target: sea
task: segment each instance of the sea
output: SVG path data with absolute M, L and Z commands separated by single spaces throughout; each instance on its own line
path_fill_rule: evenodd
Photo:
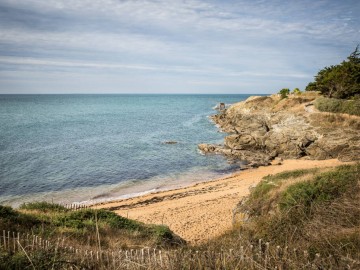
M 239 165 L 230 163 L 221 155 L 202 155 L 196 146 L 200 143 L 222 143 L 225 134 L 220 132 L 208 117 L 216 113 L 214 107 L 221 102 L 232 104 L 246 99 L 249 95 L 136 95 L 128 94 L 110 95 L 74 95 L 0 95 L 0 204 L 16 207 L 25 202 L 38 201 L 46 201 L 65 204 L 70 203 L 79 203 L 90 204 L 131 197 L 161 190 L 172 189 L 207 180 L 214 179 L 239 170 Z

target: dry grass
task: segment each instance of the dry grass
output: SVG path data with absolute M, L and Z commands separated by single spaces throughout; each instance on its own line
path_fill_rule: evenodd
M 311 121 L 322 127 L 327 128 L 337 128 L 341 127 L 350 128 L 356 130 L 360 130 L 360 117 L 352 115 L 336 113 L 332 113 L 320 112 L 321 113 L 316 113 L 312 114 L 309 116 Z

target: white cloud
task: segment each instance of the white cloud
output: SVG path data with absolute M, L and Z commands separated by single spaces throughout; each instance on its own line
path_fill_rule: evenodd
M 166 73 L 165 80 L 195 81 L 204 82 L 211 79 L 210 85 L 239 85 L 239 81 L 229 82 L 231 77 L 243 80 L 250 78 L 256 90 L 260 80 L 285 80 L 289 78 L 304 85 L 318 69 L 326 65 L 337 63 L 347 55 L 360 40 L 357 16 L 360 4 L 336 3 L 329 1 L 309 1 L 289 2 L 277 0 L 267 1 L 246 1 L 156 0 L 158 1 L 142 0 L 119 1 L 115 0 L 0 0 L 0 5 L 16 8 L 13 19 L 8 18 L 11 22 L 0 24 L 0 67 L 11 72 L 24 69 L 42 73 L 44 79 L 59 68 L 69 76 L 83 74 L 84 69 L 95 77 L 101 69 L 124 77 L 130 71 L 143 76 L 147 71 L 152 75 Z M 17 12 L 31 12 L 32 16 L 22 18 Z M 203 88 L 206 92 L 206 83 L 199 83 Z M 193 78 L 197 76 L 204 77 L 197 80 Z

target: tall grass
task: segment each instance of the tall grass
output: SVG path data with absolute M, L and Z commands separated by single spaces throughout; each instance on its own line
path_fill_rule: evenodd
M 360 116 L 360 99 L 354 100 L 346 100 L 322 97 L 315 100 L 315 106 L 319 111 L 326 112 L 339 113 L 343 113 Z

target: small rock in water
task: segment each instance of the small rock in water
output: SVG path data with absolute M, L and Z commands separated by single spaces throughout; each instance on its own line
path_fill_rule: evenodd
M 175 141 L 165 141 L 164 144 L 176 144 L 179 142 Z

